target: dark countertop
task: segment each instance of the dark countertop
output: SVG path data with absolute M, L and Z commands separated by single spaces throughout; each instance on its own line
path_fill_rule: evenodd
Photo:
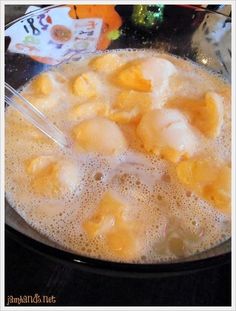
M 56 298 L 56 305 L 75 306 L 229 306 L 231 303 L 231 264 L 227 263 L 217 267 L 199 272 L 191 273 L 180 276 L 176 276 L 153 279 L 131 279 L 120 277 L 115 277 L 107 276 L 85 272 L 71 267 L 66 264 L 60 264 L 28 249 L 13 240 L 6 234 L 6 300 L 9 295 L 17 297 L 21 295 L 34 295 L 36 294 L 49 296 L 54 295 Z
M 48 296 L 48 300 L 51 295 L 55 296 L 56 302 L 48 305 L 77 306 L 189 306 L 229 306 L 231 302 L 231 262 L 203 271 L 187 274 L 180 276 L 165 277 L 154 279 L 131 279 L 120 277 L 114 277 L 95 274 L 90 273 L 76 269 L 68 265 L 54 261 L 29 249 L 12 239 L 10 235 L 6 231 L 5 244 L 5 290 L 6 304 L 8 296 L 33 295 Z M 6 15 L 6 22 L 23 14 L 27 6 L 17 6 L 7 6 Z

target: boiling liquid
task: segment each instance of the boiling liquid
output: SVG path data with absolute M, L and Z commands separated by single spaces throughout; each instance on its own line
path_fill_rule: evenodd
M 146 153 L 135 133 L 135 126 L 130 124 L 120 126 L 129 144 L 128 150 L 116 156 L 104 156 L 93 153 L 84 153 L 61 149 L 46 137 L 42 136 L 38 130 L 33 129 L 21 115 L 9 107 L 6 112 L 6 193 L 7 199 L 13 208 L 35 229 L 72 252 L 97 258 L 115 261 L 127 261 L 141 263 L 150 263 L 176 260 L 180 257 L 185 257 L 208 249 L 230 238 L 230 215 L 223 214 L 212 205 L 187 189 L 179 181 L 175 172 L 174 165 L 170 162 Z M 194 64 L 167 54 L 160 55 L 152 51 L 116 51 L 125 62 L 142 57 L 155 56 L 165 58 L 171 61 L 178 70 L 178 83 L 174 80 L 170 81 L 170 88 L 158 99 L 163 102 L 180 97 L 200 98 L 208 91 L 214 91 L 224 97 L 224 123 L 219 138 L 211 140 L 200 137 L 201 154 L 205 157 L 215 157 L 224 162 L 230 162 L 230 87 L 225 82 Z M 117 257 L 105 247 L 100 238 L 90 239 L 83 228 L 83 224 L 96 210 L 102 198 L 107 191 L 114 193 L 124 201 L 128 207 L 125 217 L 132 222 L 136 222 L 140 225 L 139 246 L 139 254 L 130 259 Z M 31 186 L 31 178 L 25 171 L 25 161 L 30 158 L 47 154 L 61 160 L 71 161 L 79 174 L 79 182 L 76 189 L 55 198 L 42 197 L 33 192 Z M 68 117 L 71 107 L 78 103 L 78 98 L 72 94 L 67 82 L 86 70 L 92 56 L 77 62 L 60 65 L 49 72 L 56 90 L 50 97 L 51 108 L 45 111 L 49 118 L 65 133 L 70 135 L 72 128 L 79 122 Z M 107 82 L 105 75 L 100 74 L 102 93 L 110 105 L 120 90 L 111 83 Z M 22 95 L 31 93 L 31 82 L 22 89 Z

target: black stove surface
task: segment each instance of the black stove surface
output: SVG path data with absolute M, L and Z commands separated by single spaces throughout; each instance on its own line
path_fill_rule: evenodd
M 130 279 L 121 277 L 106 276 L 82 271 L 67 264 L 58 263 L 53 260 L 39 254 L 21 245 L 10 237 L 6 231 L 6 250 L 5 257 L 6 261 L 5 278 L 5 303 L 11 302 L 11 297 L 29 296 L 34 297 L 37 293 L 42 300 L 44 295 L 45 299 L 44 305 L 79 306 L 229 306 L 231 303 L 231 266 L 230 262 L 210 269 L 178 276 L 161 277 L 149 279 L 135 278 Z M 28 305 L 34 306 L 35 304 L 29 301 Z M 50 297 L 56 297 L 51 299 L 55 302 L 50 301 Z M 11 305 L 18 305 L 12 302 Z

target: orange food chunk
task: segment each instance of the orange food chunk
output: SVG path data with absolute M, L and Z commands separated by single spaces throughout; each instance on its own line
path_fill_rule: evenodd
M 187 160 L 179 163 L 176 168 L 178 177 L 180 181 L 205 199 L 211 202 L 215 207 L 224 212 L 230 211 L 230 189 L 231 185 L 230 180 L 230 175 L 231 171 L 228 165 L 216 165 L 213 161 L 207 160 Z
M 224 113 L 223 100 L 221 96 L 214 92 L 207 92 L 203 100 L 199 100 L 183 99 L 169 104 L 170 107 L 175 107 L 181 110 L 188 116 L 190 123 L 201 131 L 206 137 L 211 138 L 216 138 L 220 133 L 223 122 Z
M 113 255 L 117 256 L 121 259 L 130 259 L 134 258 L 138 253 L 138 243 L 136 234 L 137 230 L 137 224 L 129 221 L 125 220 L 124 215 L 124 211 L 129 207 L 119 199 L 112 194 L 108 192 L 103 197 L 97 210 L 91 218 L 84 222 L 83 227 L 86 232 L 90 238 L 94 238 L 99 236 L 103 236 L 105 245 Z
M 81 104 L 75 105 L 69 112 L 69 118 L 75 120 L 89 118 L 96 116 L 107 116 L 109 112 L 109 105 L 102 101 L 98 100 L 92 100 L 94 101 L 89 101 Z
M 89 234 L 90 237 L 94 238 L 105 225 L 108 221 L 110 223 L 112 217 L 116 222 L 120 223 L 122 219 L 122 213 L 125 206 L 121 201 L 117 199 L 112 195 L 109 192 L 105 194 L 100 203 L 98 209 L 95 213 L 89 220 L 84 223 L 84 227 L 85 231 Z
M 84 73 L 76 77 L 72 84 L 72 90 L 74 94 L 74 95 L 79 96 L 83 98 L 88 99 L 97 95 L 97 78 L 95 74 L 94 73 L 86 72 L 88 73 Z
M 120 109 L 126 111 L 128 111 L 133 108 L 138 106 L 141 111 L 144 112 L 148 111 L 151 107 L 152 101 L 151 95 L 148 93 L 144 93 L 131 90 L 129 91 L 123 91 L 119 93 L 114 104 L 114 108 Z
M 119 68 L 121 65 L 121 60 L 118 54 L 111 54 L 109 53 L 95 58 L 90 61 L 89 65 L 93 70 L 107 74 L 112 72 Z
M 33 80 L 32 84 L 33 90 L 34 90 L 36 94 L 41 95 L 49 95 L 53 90 L 53 85 L 51 79 L 48 74 L 44 73 L 42 74 L 40 74 L 37 78 Z
M 33 191 L 37 194 L 42 196 L 51 197 L 56 197 L 64 192 L 74 190 L 78 182 L 79 177 L 78 173 L 74 164 L 70 162 L 59 160 L 61 161 L 57 161 L 51 156 L 39 156 L 34 158 L 33 158 L 26 161 L 26 172 L 30 175 L 31 179 L 31 186 Z
M 176 150 L 173 148 L 169 147 L 165 147 L 160 151 L 160 155 L 165 159 L 174 163 L 178 162 L 181 159 L 185 159 L 189 158 L 189 157 L 188 153 Z
M 60 193 L 61 189 L 61 185 L 60 181 L 58 177 L 59 173 L 59 167 L 57 163 L 51 163 L 40 171 L 34 178 L 31 184 L 34 192 L 41 195 L 51 197 L 57 196 Z
M 139 92 L 131 90 L 129 91 L 124 91 L 120 92 L 115 101 L 114 106 L 113 104 L 114 110 L 110 115 L 109 118 L 116 122 L 121 123 L 139 122 L 141 118 L 144 113 L 151 109 L 152 103 L 152 99 L 150 94 L 148 93 Z
M 126 112 L 128 111 L 115 111 L 111 113 L 110 112 L 109 119 L 113 121 L 121 124 L 125 124 L 138 121 L 139 118 L 138 117 L 139 113 L 137 109 L 131 109 L 133 110 Z
M 205 96 L 205 121 L 202 130 L 206 135 L 207 137 L 214 138 L 218 136 L 219 136 L 220 132 L 223 122 L 224 111 L 223 104 L 223 98 L 217 94 L 213 92 L 207 92 Z
M 225 166 L 220 169 L 216 178 L 212 183 L 204 187 L 203 194 L 206 199 L 210 201 L 219 209 L 223 212 L 227 212 L 226 213 L 230 211 L 231 195 L 231 171 L 229 167 Z
M 115 73 L 114 81 L 119 86 L 124 88 L 142 92 L 151 92 L 152 90 L 152 84 L 151 80 L 148 80 L 144 78 L 142 71 L 141 65 L 139 62 L 135 61 L 122 66 L 122 67 L 119 71 Z
M 106 238 L 106 243 L 108 247 L 113 253 L 122 258 L 128 258 L 132 259 L 135 255 L 137 250 L 136 249 L 136 243 L 135 232 L 134 232 L 130 229 L 128 225 L 124 226 L 122 226 L 118 228 L 107 233 Z

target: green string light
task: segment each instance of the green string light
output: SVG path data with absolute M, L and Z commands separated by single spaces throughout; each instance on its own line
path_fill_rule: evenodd
M 164 5 L 135 5 L 133 11 L 132 16 L 132 20 L 135 25 L 138 26 L 146 28 L 151 28 L 157 26 L 162 23 L 164 18 L 163 15 L 164 9 Z
M 108 39 L 112 40 L 116 40 L 120 37 L 121 33 L 120 30 L 112 30 L 114 31 L 110 31 L 107 35 Z

